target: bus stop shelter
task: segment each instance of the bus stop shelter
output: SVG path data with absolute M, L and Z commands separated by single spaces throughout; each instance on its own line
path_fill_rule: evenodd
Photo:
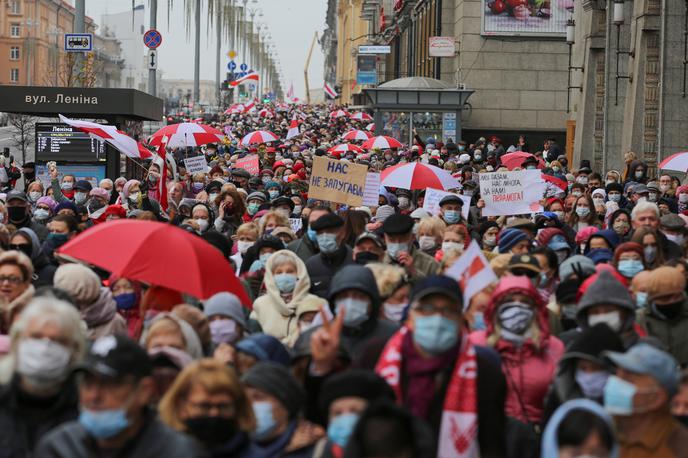
M 364 89 L 364 93 L 369 103 L 368 107 L 374 111 L 375 135 L 389 135 L 403 142 L 413 143 L 414 128 L 421 138 L 434 137 L 446 141 L 450 138 L 456 141 L 461 138 L 461 113 L 468 99 L 474 91 L 456 88 L 445 82 L 436 79 L 423 77 L 408 77 L 389 81 L 377 87 Z

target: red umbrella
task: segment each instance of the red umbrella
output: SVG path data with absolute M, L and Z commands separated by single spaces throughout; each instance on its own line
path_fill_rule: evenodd
M 372 149 L 377 148 L 382 149 L 399 148 L 403 145 L 397 140 L 391 137 L 387 136 L 377 136 L 369 139 L 362 144 L 362 148 L 367 149 Z
M 248 134 L 242 138 L 241 143 L 243 145 L 257 144 L 266 143 L 278 140 L 277 136 L 271 132 L 267 131 L 259 130 L 261 131 L 255 131 Z
M 363 130 L 352 130 L 347 132 L 341 137 L 345 140 L 350 140 L 348 141 L 357 140 L 367 140 L 373 136 L 369 133 Z
M 204 300 L 218 292 L 229 291 L 238 296 L 244 305 L 250 306 L 250 300 L 228 261 L 224 258 L 219 250 L 199 237 L 169 224 L 129 219 L 124 219 L 106 222 L 87 230 L 60 248 L 58 253 L 99 267 L 122 277 L 164 287 L 191 295 Z
M 328 150 L 329 153 L 336 152 L 343 152 L 352 151 L 358 153 L 363 151 L 359 146 L 347 143 L 343 143 L 345 144 L 340 144 L 330 148 Z
M 204 124 L 193 122 L 180 123 L 168 125 L 160 129 L 150 137 L 148 144 L 156 147 L 165 142 L 168 147 L 172 148 L 181 147 L 195 147 L 205 144 L 221 142 L 224 138 L 224 134 L 220 131 L 214 128 Z
M 530 153 L 522 152 L 516 152 L 503 155 L 500 160 L 502 164 L 510 170 L 518 167 L 522 167 L 523 162 L 530 157 L 536 157 L 539 163 L 538 168 L 544 168 L 545 165 L 541 158 L 537 158 L 537 157 Z

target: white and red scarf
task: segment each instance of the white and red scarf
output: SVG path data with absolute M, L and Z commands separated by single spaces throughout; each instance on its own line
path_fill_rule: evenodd
M 460 350 L 451 377 L 445 397 L 441 424 L 438 454 L 438 458 L 478 458 L 480 454 L 478 439 L 477 380 L 477 359 L 474 347 L 468 340 L 467 336 L 463 335 Z M 375 368 L 376 373 L 385 379 L 394 391 L 398 402 L 403 402 L 401 383 L 402 375 L 402 343 L 409 330 L 403 326 L 387 343 Z

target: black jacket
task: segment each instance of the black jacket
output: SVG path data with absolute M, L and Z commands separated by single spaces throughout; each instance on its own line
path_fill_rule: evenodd
M 307 234 L 304 234 L 302 237 L 289 243 L 287 249 L 294 252 L 304 263 L 310 258 L 315 255 L 319 252 L 317 245 L 308 238 Z
M 327 255 L 320 253 L 309 258 L 306 262 L 307 271 L 311 281 L 311 287 L 310 292 L 315 295 L 324 298 L 328 298 L 328 293 L 332 279 L 337 272 L 344 266 L 354 263 L 351 248 L 343 244 L 331 255 Z

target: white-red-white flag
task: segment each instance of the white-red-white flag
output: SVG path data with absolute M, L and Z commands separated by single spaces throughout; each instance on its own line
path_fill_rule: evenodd
M 327 83 L 325 83 L 324 86 L 324 91 L 326 95 L 333 99 L 336 99 L 339 95 L 334 89 L 334 88 Z
M 248 81 L 258 81 L 259 79 L 259 74 L 255 72 L 252 72 L 248 74 L 231 82 L 230 81 L 230 86 L 235 87 Z
M 94 122 L 70 119 L 60 114 L 59 117 L 62 122 L 89 134 L 92 137 L 108 143 L 127 156 L 133 159 L 146 159 L 150 158 L 154 155 L 139 142 L 135 140 L 116 128 L 116 126 L 99 124 Z
M 288 140 L 299 135 L 300 131 L 298 126 L 298 122 L 296 118 L 296 116 L 295 115 L 291 122 L 286 138 Z
M 468 307 L 471 298 L 477 293 L 494 282 L 499 280 L 474 239 L 467 249 L 444 274 L 454 279 L 459 283 L 463 293 L 464 305 L 464 310 Z

